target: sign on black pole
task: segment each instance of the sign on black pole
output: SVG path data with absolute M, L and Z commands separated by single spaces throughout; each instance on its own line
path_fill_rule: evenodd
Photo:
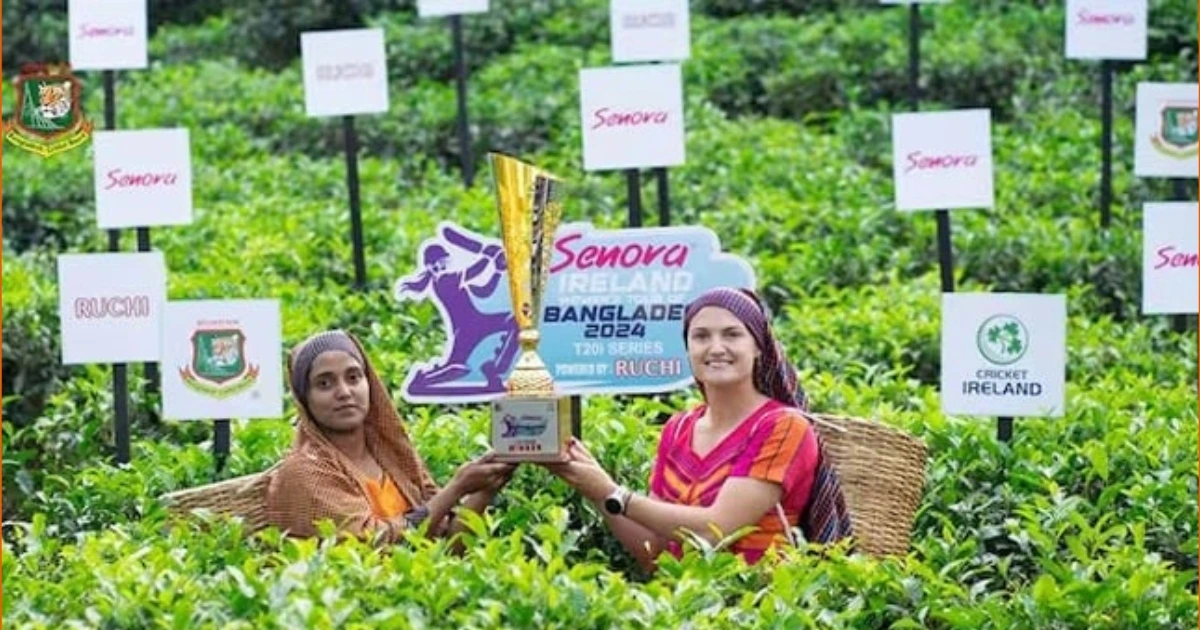
M 998 415 L 997 437 L 1007 443 L 1012 437 L 1014 416 L 1061 417 L 1064 405 L 1066 346 L 1066 299 L 1064 295 L 985 293 L 944 293 L 942 304 L 941 367 L 941 401 L 944 414 Z
M 57 261 L 62 358 L 63 365 L 108 364 L 114 365 L 115 457 L 118 464 L 130 461 L 130 434 L 125 366 L 129 362 L 156 360 L 160 357 L 160 318 L 166 294 L 166 267 L 162 252 L 132 253 L 117 252 L 93 254 L 61 254 Z
M 358 165 L 358 142 L 354 119 L 355 115 L 387 112 L 389 105 L 386 62 L 383 29 L 373 28 L 301 33 L 306 113 L 315 117 L 341 117 L 345 155 L 355 279 L 353 284 L 357 290 L 365 290 L 367 282 L 362 226 Z
M 489 0 L 418 0 L 417 7 L 420 18 L 447 17 L 450 26 L 455 73 L 457 100 L 457 118 L 456 122 L 460 156 L 460 163 L 464 186 L 468 188 L 472 186 L 474 177 L 474 161 L 468 114 L 467 75 L 462 15 L 469 14 L 484 13 L 489 10 Z
M 105 128 L 111 130 L 116 128 L 115 78 L 114 69 L 142 69 L 148 67 L 147 22 L 147 0 L 112 0 L 108 2 L 88 2 L 84 0 L 68 0 L 68 39 L 70 63 L 73 70 L 102 70 L 105 107 Z M 114 410 L 116 417 L 116 460 L 120 463 L 128 462 L 130 457 L 128 403 L 127 364 L 123 362 L 113 363 Z M 108 231 L 108 248 L 110 252 L 120 251 L 120 231 L 113 229 Z M 154 390 L 148 378 L 153 374 L 154 363 L 146 363 L 148 387 Z M 97 28 L 96 24 L 104 24 L 105 28 Z
M 884 0 L 884 4 L 909 4 L 908 35 L 908 99 L 911 113 L 893 115 L 893 166 L 897 209 L 902 211 L 931 210 L 935 213 L 941 290 L 946 297 L 955 291 L 950 208 L 991 208 L 994 204 L 990 111 L 979 109 L 920 114 L 920 53 L 921 19 L 919 2 L 901 2 Z M 1012 417 L 1000 416 L 997 425 L 997 438 L 1008 442 L 1012 435 Z
M 1101 164 L 1099 199 L 1101 228 L 1108 229 L 1112 222 L 1112 160 L 1114 60 L 1135 61 L 1145 59 L 1147 50 L 1147 0 L 1123 0 L 1115 3 L 1111 0 L 1066 0 L 1065 23 L 1065 54 L 1068 59 L 1100 60 L 1101 136 L 1100 140 Z
M 225 467 L 231 451 L 231 418 L 274 418 L 283 414 L 282 369 L 278 360 L 278 349 L 282 346 L 280 302 L 272 299 L 240 299 L 236 300 L 184 300 L 168 302 L 165 307 L 161 335 L 162 361 L 173 369 L 165 370 L 163 381 L 162 416 L 168 420 L 213 420 L 213 439 L 214 471 L 218 476 Z

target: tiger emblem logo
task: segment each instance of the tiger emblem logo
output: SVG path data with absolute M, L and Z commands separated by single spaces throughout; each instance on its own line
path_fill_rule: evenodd
M 90 139 L 92 124 L 82 115 L 81 83 L 71 73 L 67 64 L 28 64 L 22 68 L 16 82 L 16 113 L 3 124 L 4 139 L 19 147 L 44 157 L 48 157 L 82 145 Z
M 39 109 L 43 117 L 52 119 L 64 116 L 71 111 L 71 82 L 65 81 L 60 83 L 44 83 L 38 85 L 39 97 Z

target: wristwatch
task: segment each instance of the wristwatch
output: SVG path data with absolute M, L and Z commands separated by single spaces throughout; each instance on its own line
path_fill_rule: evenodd
M 630 490 L 622 486 L 617 486 L 615 490 L 603 500 L 604 507 L 607 512 L 614 515 L 624 515 L 626 511 L 629 499 L 632 494 Z

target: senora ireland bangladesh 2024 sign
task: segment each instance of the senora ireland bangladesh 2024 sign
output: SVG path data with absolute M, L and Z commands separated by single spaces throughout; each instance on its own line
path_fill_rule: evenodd
M 540 323 L 538 352 L 553 375 L 559 395 L 655 393 L 687 388 L 693 381 L 683 342 L 682 323 L 686 305 L 703 292 L 716 286 L 755 287 L 753 269 L 741 258 L 722 252 L 715 232 L 698 226 L 599 230 L 585 222 L 562 225 L 557 232 Z M 441 222 L 435 235 L 423 242 L 416 255 L 417 268 L 394 283 L 394 297 L 403 302 L 433 301 L 440 315 L 446 340 L 438 357 L 415 361 L 405 378 L 402 394 L 407 401 L 422 403 L 480 402 L 495 399 L 505 391 L 503 382 L 514 364 L 519 348 L 508 287 L 506 262 L 500 238 L 482 235 L 452 222 Z

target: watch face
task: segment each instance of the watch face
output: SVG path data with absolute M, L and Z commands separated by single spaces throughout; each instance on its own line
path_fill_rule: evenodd
M 620 514 L 621 510 L 621 502 L 615 498 L 607 498 L 605 501 L 605 507 L 608 512 L 612 514 Z

